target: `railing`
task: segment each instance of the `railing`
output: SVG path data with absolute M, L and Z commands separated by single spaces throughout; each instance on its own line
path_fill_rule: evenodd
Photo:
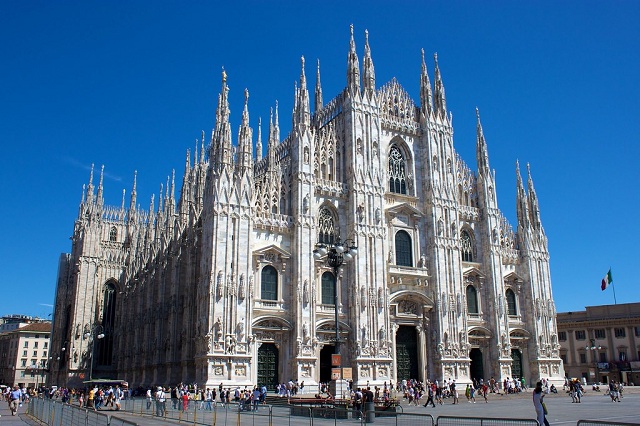
M 639 423 L 634 423 L 612 422 L 605 421 L 589 420 L 580 420 L 577 422 L 577 426 L 637 426 L 638 424 Z
M 437 426 L 512 426 L 538 426 L 537 420 L 531 419 L 521 419 L 499 418 L 481 418 L 465 417 L 443 416 L 439 416 L 437 419 Z
M 65 404 L 54 400 L 39 398 L 31 398 L 27 410 L 27 414 L 50 426 L 120 426 L 131 425 L 138 426 L 137 422 L 114 417 L 111 415 L 76 406 Z

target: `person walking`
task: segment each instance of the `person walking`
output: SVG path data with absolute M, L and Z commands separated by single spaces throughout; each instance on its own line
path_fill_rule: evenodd
M 425 404 L 424 403 L 424 407 L 427 407 L 429 403 L 430 401 L 433 407 L 435 407 L 434 398 L 434 394 L 432 386 L 429 383 L 427 386 L 427 392 L 428 398 Z
M 12 416 L 14 416 L 17 414 L 18 406 L 20 402 L 21 395 L 21 391 L 17 385 L 15 385 L 13 390 L 9 393 L 9 406 Z
M 546 419 L 545 407 L 543 400 L 545 395 L 542 388 L 542 382 L 538 381 L 533 393 L 533 403 L 536 413 L 536 418 L 538 422 L 539 426 L 550 426 Z

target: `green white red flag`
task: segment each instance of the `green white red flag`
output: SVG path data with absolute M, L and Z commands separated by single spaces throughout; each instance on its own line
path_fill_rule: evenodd
M 603 291 L 613 282 L 611 270 L 610 268 L 607 274 L 606 274 L 602 280 L 601 285 L 601 290 Z

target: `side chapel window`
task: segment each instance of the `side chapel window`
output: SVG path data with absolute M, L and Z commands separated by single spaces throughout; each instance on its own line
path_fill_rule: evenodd
M 511 289 L 507 289 L 505 295 L 507 303 L 507 307 L 508 315 L 511 316 L 517 316 L 516 299 L 515 293 Z
M 333 305 L 335 301 L 334 299 L 334 295 L 336 283 L 336 277 L 330 272 L 326 272 L 322 274 L 321 289 L 321 296 L 322 304 Z
M 318 221 L 319 230 L 318 241 L 325 244 L 333 244 L 335 240 L 337 235 L 337 231 L 335 227 L 334 218 L 331 212 L 328 208 L 321 208 Z
M 261 279 L 261 300 L 277 300 L 277 291 L 278 275 L 276 270 L 273 266 L 269 265 L 262 268 Z
M 477 291 L 473 285 L 469 285 L 466 290 L 467 302 L 467 308 L 469 314 L 478 314 L 479 312 L 478 308 Z
M 412 245 L 412 241 L 410 235 L 405 231 L 402 230 L 397 232 L 395 238 L 396 260 L 396 265 L 401 266 L 413 267 Z
M 117 240 L 117 229 L 116 227 L 112 227 L 110 230 L 109 237 L 109 241 L 114 242 L 118 241 Z
M 388 170 L 389 176 L 389 191 L 394 193 L 407 194 L 406 169 L 406 162 L 401 152 L 396 146 L 392 146 L 389 155 L 389 166 Z
M 467 231 L 462 231 L 460 236 L 461 244 L 461 249 L 462 261 L 467 262 L 473 262 L 473 254 L 471 237 L 469 235 Z

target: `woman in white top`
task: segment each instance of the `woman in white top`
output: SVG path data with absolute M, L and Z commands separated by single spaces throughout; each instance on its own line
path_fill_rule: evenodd
M 537 381 L 533 394 L 533 403 L 536 413 L 537 420 L 540 426 L 544 426 L 546 422 L 544 410 L 543 403 L 544 394 L 542 388 L 542 383 Z

